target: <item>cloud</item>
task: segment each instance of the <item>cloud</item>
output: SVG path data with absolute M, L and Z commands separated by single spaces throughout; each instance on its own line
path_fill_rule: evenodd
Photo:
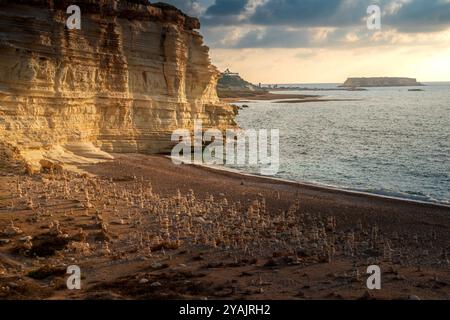
M 190 16 L 199 17 L 205 12 L 207 8 L 210 3 L 209 1 L 189 0 L 165 0 L 167 1 L 162 1 L 164 2 L 172 5 L 178 8 Z
M 337 46 L 370 46 L 378 44 L 395 44 L 404 39 L 411 39 L 402 34 L 422 34 L 438 32 L 450 28 L 450 0 L 169 0 L 168 2 L 178 6 L 189 14 L 199 15 L 203 26 L 202 31 L 210 47 L 227 48 L 299 48 Z M 366 29 L 367 7 L 372 4 L 379 4 L 382 10 L 382 36 Z
M 402 4 L 400 8 L 394 13 L 385 17 L 385 24 L 395 27 L 403 32 L 432 32 L 442 30 L 448 28 L 450 25 L 450 1 L 446 0 L 414 0 Z
M 371 2 L 368 0 L 307 0 L 216 0 L 214 4 L 207 10 L 203 18 L 208 25 L 230 25 L 234 24 L 277 25 L 302 26 L 328 26 L 347 25 L 359 23 L 366 13 L 366 8 Z M 234 3 L 231 7 L 229 3 Z M 242 19 L 243 15 L 246 19 Z
M 208 8 L 205 13 L 206 15 L 219 16 L 239 15 L 246 7 L 248 3 L 248 0 L 216 0 L 215 3 Z
M 256 24 L 275 25 L 316 26 L 341 26 L 355 24 L 359 22 L 366 12 L 367 4 L 363 1 L 327 0 L 272 0 L 258 7 L 250 20 Z
M 238 20 L 240 24 L 273 25 L 306 26 L 310 27 L 317 26 L 343 26 L 360 25 L 367 15 L 366 10 L 369 5 L 378 4 L 382 8 L 384 21 L 388 25 L 392 27 L 408 26 L 417 29 L 429 30 L 437 28 L 447 28 L 450 24 L 450 0 L 380 0 L 376 1 L 370 0 L 258 0 L 217 0 L 206 10 L 204 17 L 211 24 L 219 25 L 236 23 L 236 16 L 245 14 L 251 5 L 253 9 L 252 15 L 247 16 L 248 20 Z

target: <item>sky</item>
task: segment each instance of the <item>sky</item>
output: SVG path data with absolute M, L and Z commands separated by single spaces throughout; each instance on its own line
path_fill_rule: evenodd
M 450 0 L 165 0 L 181 9 L 188 14 L 199 18 L 202 26 L 200 31 L 209 47 L 212 62 L 222 71 L 228 68 L 254 83 L 340 83 L 349 77 L 395 76 L 416 78 L 420 81 L 450 81 Z M 367 21 L 374 22 L 368 10 L 369 5 L 377 5 L 380 9 L 380 29 L 368 28 Z

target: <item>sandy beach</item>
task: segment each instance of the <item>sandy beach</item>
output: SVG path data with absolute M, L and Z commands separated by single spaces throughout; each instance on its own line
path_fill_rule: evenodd
M 139 300 L 146 313 L 164 312 L 165 317 L 223 318 L 230 301 L 231 318 L 260 316 L 258 305 L 275 300 L 287 301 L 301 315 L 303 300 L 314 310 L 336 310 L 315 305 L 314 300 L 450 300 L 450 123 L 450 48 L 445 41 L 450 39 L 450 1 L 335 1 L 325 6 L 321 1 L 277 1 L 169 0 L 162 2 L 142 0 L 17 1 L 0 0 L 0 273 L 0 300 L 20 300 L 11 312 L 26 310 L 24 300 Z M 242 170 L 195 164 L 188 160 L 200 163 L 225 162 Z M 289 310 L 273 302 L 273 313 L 264 312 L 264 318 Z M 208 301 L 227 300 L 218 309 L 206 307 Z M 49 303 L 33 303 L 33 312 Z M 47 314 L 62 314 L 52 307 Z M 176 165 L 169 155 L 184 163 Z
M 448 299 L 450 294 L 450 278 L 447 253 L 450 236 L 450 208 L 384 198 L 280 181 L 194 166 L 175 166 L 166 156 L 116 155 L 114 161 L 82 167 L 88 174 L 62 173 L 48 173 L 30 177 L 2 171 L 0 189 L 0 297 L 4 299 L 87 299 L 189 299 L 196 298 L 219 299 Z M 68 265 L 79 265 L 82 271 L 82 291 L 67 290 L 65 272 Z M 367 291 L 366 270 L 370 264 L 379 264 L 382 270 L 382 290 Z

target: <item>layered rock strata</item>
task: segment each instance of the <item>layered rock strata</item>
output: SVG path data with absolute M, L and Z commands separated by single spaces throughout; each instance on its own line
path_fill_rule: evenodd
M 201 26 L 198 20 L 185 15 L 174 7 L 162 4 L 144 5 L 145 1 L 92 0 L 79 0 L 75 2 L 81 9 L 81 30 L 69 30 L 66 26 L 68 5 L 74 4 L 69 1 L 33 0 L 0 0 L 0 140 L 18 148 L 26 159 L 34 163 L 43 158 L 56 159 L 66 162 L 82 162 L 82 158 L 109 158 L 108 153 L 168 153 L 173 145 L 169 138 L 174 129 L 193 128 L 194 119 L 202 119 L 204 128 L 213 127 L 222 129 L 235 126 L 233 107 L 220 102 L 216 92 L 216 84 L 220 74 L 210 62 L 209 51 L 197 29 Z

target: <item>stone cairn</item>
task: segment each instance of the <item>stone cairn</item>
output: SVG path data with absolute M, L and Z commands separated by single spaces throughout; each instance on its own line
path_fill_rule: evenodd
M 155 192 L 149 182 L 133 177 L 125 185 L 106 179 L 64 172 L 43 176 L 40 183 L 36 183 L 31 178 L 21 179 L 16 184 L 17 200 L 11 206 L 33 211 L 32 222 L 46 221 L 53 216 L 47 208 L 60 201 L 76 202 L 75 207 L 64 211 L 63 216 L 68 221 L 80 211 L 85 216 L 91 216 L 99 232 L 96 237 L 100 249 L 96 250 L 87 243 L 88 236 L 82 228 L 72 237 L 73 241 L 69 248 L 84 253 L 113 255 L 120 244 L 136 245 L 141 254 L 150 256 L 157 251 L 166 251 L 183 247 L 192 248 L 197 246 L 252 256 L 270 255 L 274 252 L 284 251 L 297 258 L 308 257 L 314 261 L 329 262 L 341 256 L 365 262 L 386 262 L 398 264 L 421 264 L 425 261 L 432 261 L 437 265 L 448 265 L 448 253 L 446 249 L 434 247 L 435 233 L 421 237 L 413 235 L 384 234 L 377 225 L 365 225 L 359 220 L 352 229 L 338 228 L 338 218 L 332 215 L 324 216 L 303 211 L 299 201 L 294 202 L 287 210 L 274 212 L 268 209 L 265 197 L 261 194 L 253 201 L 246 203 L 229 199 L 224 195 L 217 196 L 209 195 L 201 199 L 191 190 L 185 195 L 178 190 L 173 196 L 163 197 Z M 119 226 L 129 229 L 124 238 L 114 240 L 113 229 Z M 50 220 L 50 232 L 61 236 L 61 221 Z M 6 236 L 19 233 L 20 229 L 12 223 L 1 232 Z M 432 255 L 435 259 L 423 259 Z M 422 248 L 414 251 L 408 248 Z

